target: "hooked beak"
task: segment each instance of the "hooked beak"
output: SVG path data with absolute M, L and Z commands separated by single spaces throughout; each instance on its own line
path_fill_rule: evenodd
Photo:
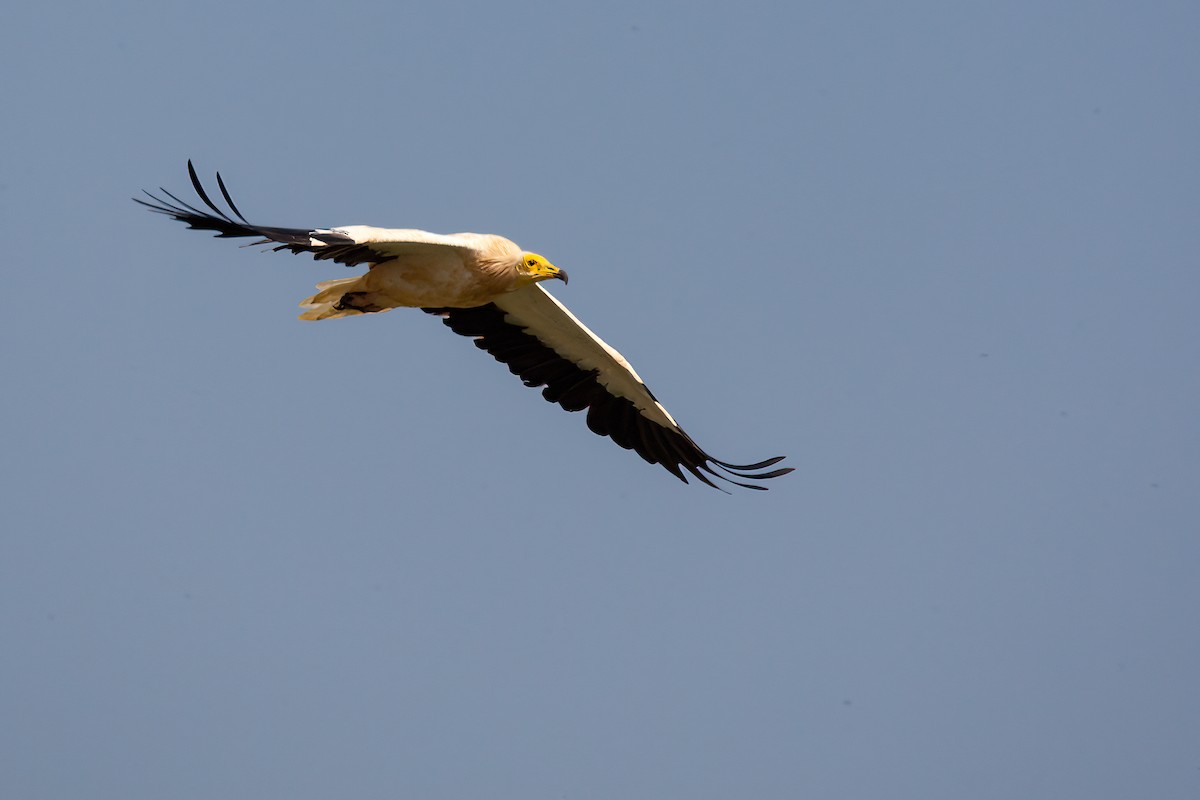
M 561 269 L 553 276 L 558 279 L 559 279 L 566 285 L 568 282 L 568 275 L 566 271 Z

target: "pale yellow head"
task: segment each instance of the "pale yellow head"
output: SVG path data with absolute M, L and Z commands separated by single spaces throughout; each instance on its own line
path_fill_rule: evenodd
M 544 257 L 538 254 L 530 252 L 523 252 L 519 273 L 524 282 L 532 283 L 550 279 L 559 279 L 567 284 L 568 278 L 567 273 L 552 264 Z

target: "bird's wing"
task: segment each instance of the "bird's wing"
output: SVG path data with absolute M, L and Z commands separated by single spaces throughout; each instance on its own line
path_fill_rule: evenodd
M 658 401 L 622 355 L 598 337 L 540 285 L 535 284 L 504 295 L 489 304 L 472 308 L 423 309 L 440 317 L 454 332 L 474 338 L 476 346 L 490 353 L 531 387 L 545 386 L 542 396 L 569 411 L 587 410 L 587 424 L 593 432 L 610 438 L 623 448 L 635 450 L 647 462 L 660 464 L 686 484 L 685 470 L 704 483 L 717 488 L 711 477 L 752 489 L 766 489 L 726 477 L 762 480 L 792 472 L 791 467 L 764 471 L 782 460 L 782 456 L 743 466 L 714 459 L 688 436 Z
M 166 198 L 145 192 L 152 202 L 133 198 L 138 203 L 156 212 L 185 223 L 192 229 L 216 231 L 216 237 L 256 237 L 249 245 L 277 245 L 269 249 L 311 254 L 317 260 L 330 260 L 349 266 L 365 263 L 376 264 L 390 260 L 403 253 L 433 248 L 451 247 L 458 249 L 470 249 L 468 238 L 454 235 L 440 235 L 418 230 L 379 228 L 359 225 L 334 228 L 289 228 L 254 225 L 248 222 L 235 205 L 219 173 L 217 177 L 218 187 L 233 216 L 219 208 L 210 198 L 199 179 L 190 159 L 188 169 L 192 184 L 199 198 L 209 210 L 199 209 L 183 201 L 164 188 L 159 189 Z

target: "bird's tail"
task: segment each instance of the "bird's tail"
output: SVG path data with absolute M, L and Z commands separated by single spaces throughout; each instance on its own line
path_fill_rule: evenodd
M 355 277 L 326 281 L 316 285 L 317 293 L 301 302 L 300 306 L 306 310 L 298 317 L 303 320 L 317 320 L 342 317 L 385 310 L 387 306 L 382 306 L 373 301 L 377 299 L 363 284 L 364 275 Z

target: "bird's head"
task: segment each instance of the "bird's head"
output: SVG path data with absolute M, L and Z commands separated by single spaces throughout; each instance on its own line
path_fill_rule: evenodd
M 538 254 L 530 252 L 524 252 L 519 270 L 520 275 L 529 283 L 533 283 L 549 279 L 561 279 L 565 285 L 568 281 L 567 273 L 552 264 L 544 257 Z

